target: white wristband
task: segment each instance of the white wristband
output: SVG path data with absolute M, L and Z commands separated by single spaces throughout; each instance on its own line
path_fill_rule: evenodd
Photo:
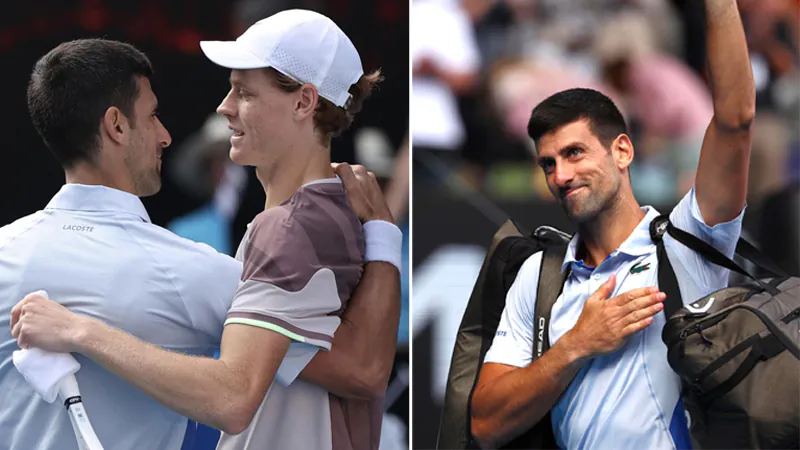
M 379 261 L 391 263 L 401 272 L 403 236 L 399 228 L 395 225 L 389 222 L 380 220 L 374 220 L 365 223 L 363 226 L 366 244 L 365 257 L 365 263 L 373 261 Z

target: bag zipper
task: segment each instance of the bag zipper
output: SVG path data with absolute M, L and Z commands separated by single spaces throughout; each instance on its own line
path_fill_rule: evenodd
M 713 346 L 713 343 L 709 339 L 704 336 L 702 332 L 705 327 L 700 323 L 698 323 L 682 331 L 679 337 L 681 340 L 685 340 L 688 336 L 695 333 L 699 334 L 704 343 L 708 346 Z
M 755 314 L 770 331 L 773 334 L 785 345 L 790 352 L 800 359 L 800 348 L 793 342 L 785 336 L 783 332 L 779 330 L 765 314 L 756 308 L 740 303 L 722 312 L 718 315 L 697 323 L 682 330 L 678 338 L 672 340 L 668 347 L 672 347 L 681 340 L 681 347 L 685 346 L 685 341 L 689 335 L 699 332 L 704 342 L 708 345 L 712 345 L 711 341 L 702 334 L 702 330 L 714 325 L 725 318 L 735 309 L 746 309 Z M 781 320 L 785 323 L 788 323 L 795 318 L 800 316 L 800 308 L 796 308 Z
M 733 308 L 721 312 L 716 315 L 698 322 L 682 330 L 677 338 L 672 339 L 668 345 L 669 348 L 681 341 L 685 340 L 690 335 L 699 332 L 714 325 L 725 318 L 726 318 Z M 705 342 L 711 342 L 703 335 L 702 337 Z

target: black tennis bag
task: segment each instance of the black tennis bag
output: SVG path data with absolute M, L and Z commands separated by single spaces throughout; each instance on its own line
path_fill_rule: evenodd
M 668 295 L 664 310 L 669 318 L 662 332 L 662 339 L 668 348 L 668 362 L 682 380 L 682 395 L 694 448 L 800 448 L 800 278 L 787 276 L 746 241 L 740 239 L 736 253 L 774 276 L 770 279 L 758 279 L 705 242 L 671 225 L 665 215 L 651 222 L 651 236 L 658 246 L 660 290 Z M 753 279 L 752 285 L 724 288 L 683 307 L 676 279 L 665 253 L 661 236 L 666 232 L 710 261 Z
M 562 275 L 560 270 L 570 236 L 551 227 L 541 227 L 531 234 L 522 232 L 510 219 L 496 233 L 481 269 L 459 328 L 451 362 L 437 444 L 438 449 L 474 449 L 479 448 L 472 436 L 470 425 L 470 405 L 485 354 L 490 347 L 505 305 L 506 295 L 524 261 L 536 252 L 544 250 L 536 311 L 536 317 L 542 317 L 542 311 L 546 311 L 546 324 L 540 328 L 543 334 L 535 340 L 540 344 L 534 353 L 534 359 L 547 350 L 549 341 L 547 335 L 550 308 L 557 298 L 567 274 Z M 512 449 L 545 448 L 556 448 L 549 412 L 537 425 L 502 448 Z

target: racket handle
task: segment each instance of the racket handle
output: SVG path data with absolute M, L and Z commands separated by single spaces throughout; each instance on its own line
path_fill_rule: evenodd
M 77 381 L 74 375 L 71 375 L 62 380 L 59 390 L 59 397 L 64 401 L 78 444 L 79 450 L 104 450 L 92 427 L 82 403 Z
M 63 378 L 60 382 L 58 394 L 62 401 L 67 401 L 65 400 L 71 397 L 80 397 L 80 393 L 76 377 L 72 374 Z

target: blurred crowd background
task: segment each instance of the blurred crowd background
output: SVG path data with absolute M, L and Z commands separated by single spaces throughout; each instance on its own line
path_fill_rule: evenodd
M 229 71 L 211 64 L 200 52 L 199 40 L 233 40 L 252 23 L 284 9 L 299 8 L 311 9 L 330 16 L 354 42 L 366 72 L 381 67 L 385 80 L 366 103 L 350 130 L 332 142 L 333 161 L 363 164 L 376 173 L 385 190 L 393 212 L 406 237 L 404 256 L 408 266 L 408 170 L 409 40 L 408 1 L 400 0 L 241 0 L 226 2 L 207 0 L 38 0 L 30 2 L 4 3 L 0 8 L 0 95 L 5 105 L 0 111 L 0 134 L 3 150 L 0 167 L 0 227 L 44 207 L 64 182 L 64 173 L 39 138 L 28 117 L 25 94 L 30 73 L 36 60 L 60 43 L 78 38 L 101 37 L 129 42 L 147 54 L 156 69 L 152 85 L 159 100 L 160 118 L 172 135 L 172 144 L 163 154 L 163 186 L 159 194 L 143 200 L 153 222 L 189 239 L 206 243 L 223 253 L 233 255 L 250 220 L 263 209 L 264 195 L 252 169 L 234 165 L 227 157 L 230 133 L 226 120 L 213 113 L 229 88 Z M 386 408 L 381 449 L 408 448 L 409 350 L 408 269 L 403 275 L 403 305 L 395 369 L 386 396 Z M 217 431 L 190 423 L 184 449 L 215 449 Z
M 704 4 L 699 0 L 413 0 L 410 9 L 412 66 L 411 127 L 413 138 L 414 281 L 413 448 L 434 448 L 450 358 L 458 325 L 493 232 L 509 217 L 530 228 L 549 223 L 571 233 L 575 231 L 547 189 L 541 170 L 532 166 L 532 145 L 525 131 L 532 107 L 553 93 L 573 87 L 590 87 L 605 93 L 617 103 L 626 118 L 637 154 L 630 173 L 638 201 L 667 213 L 692 186 L 704 133 L 713 112 L 706 68 Z M 800 73 L 798 67 L 800 47 L 799 0 L 739 0 L 757 91 L 757 105 L 744 236 L 792 273 L 800 273 L 800 197 Z

